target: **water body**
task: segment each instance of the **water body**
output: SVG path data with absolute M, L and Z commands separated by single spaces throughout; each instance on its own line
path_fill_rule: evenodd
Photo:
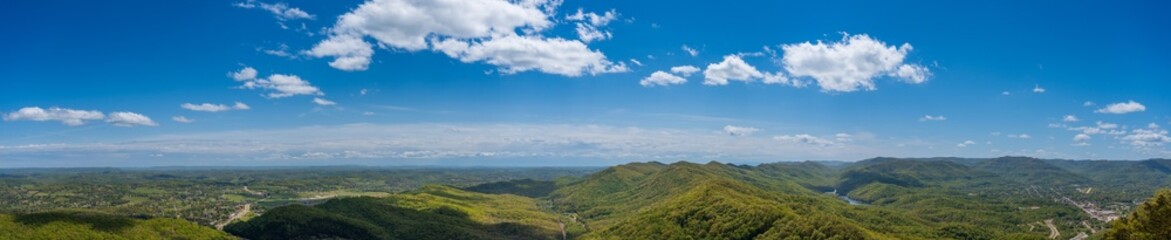
M 837 193 L 837 189 L 833 190 L 835 191 L 830 192 L 826 192 L 826 193 L 835 195 L 841 199 L 845 200 L 848 204 L 853 205 L 865 205 L 864 203 L 848 197 L 849 196 L 844 195 L 840 195 Z

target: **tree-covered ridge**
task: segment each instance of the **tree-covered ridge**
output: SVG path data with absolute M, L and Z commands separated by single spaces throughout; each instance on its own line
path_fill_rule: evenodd
M 1111 229 L 1105 233 L 1105 239 L 1114 240 L 1147 240 L 1166 239 L 1171 236 L 1171 189 L 1162 189 L 1152 197 L 1141 204 L 1129 216 L 1114 222 Z
M 542 181 L 530 179 L 520 179 L 500 182 L 487 183 L 465 188 L 466 190 L 475 192 L 495 194 L 511 194 L 535 198 L 545 197 L 557 189 L 557 183 L 553 181 Z
M 223 239 L 228 240 L 236 238 L 223 232 L 180 219 L 159 218 L 149 219 L 136 219 L 102 212 L 83 210 L 58 210 L 54 211 L 26 214 L 0 214 L 0 239 L 124 239 L 128 240 L 153 239 Z
M 316 206 L 291 205 L 274 209 L 260 217 L 227 226 L 224 230 L 236 235 L 251 239 L 341 238 L 350 239 L 560 239 L 561 233 L 558 216 L 548 212 L 540 210 L 536 201 L 523 196 L 486 194 L 470 192 L 447 186 L 431 185 L 416 190 L 383 198 L 364 197 L 335 199 Z

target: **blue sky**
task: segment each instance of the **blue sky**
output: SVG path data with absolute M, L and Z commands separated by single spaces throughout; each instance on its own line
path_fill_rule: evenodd
M 0 11 L 3 51 L 0 69 L 0 167 L 143 166 L 178 165 L 605 165 L 633 161 L 719 161 L 743 163 L 806 160 L 857 160 L 879 156 L 912 157 L 939 156 L 986 157 L 1009 155 L 1077 159 L 1138 159 L 1170 157 L 1171 102 L 1171 47 L 1164 43 L 1171 34 L 1165 3 L 1069 1 L 985 1 L 966 3 L 927 1 L 747 1 L 743 2 L 675 1 L 668 3 L 637 1 L 374 0 L 370 1 L 125 1 L 113 2 L 61 1 L 9 2 Z

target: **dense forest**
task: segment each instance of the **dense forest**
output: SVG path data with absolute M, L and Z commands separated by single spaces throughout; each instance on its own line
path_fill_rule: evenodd
M 97 213 L 73 214 L 16 212 L 4 216 L 0 230 L 20 228 L 20 235 L 62 223 L 82 234 L 172 234 L 180 231 L 149 233 L 157 221 L 205 231 L 183 230 L 184 234 L 226 233 L 250 239 L 1165 239 L 1171 236 L 1171 190 L 1155 191 L 1171 186 L 1171 160 L 1119 161 L 1077 161 L 1006 157 L 991 159 L 933 158 L 916 159 L 876 158 L 852 163 L 828 162 L 783 162 L 751 166 L 719 163 L 632 163 L 601 169 L 546 169 L 556 173 L 544 174 L 516 172 L 512 178 L 482 181 L 499 173 L 460 174 L 456 172 L 426 181 L 415 181 L 410 189 L 388 188 L 390 174 L 332 172 L 327 175 L 345 182 L 383 182 L 380 187 L 313 189 L 314 195 L 327 191 L 371 194 L 336 195 L 303 201 L 260 204 L 266 197 L 245 198 L 236 204 L 256 204 L 262 208 L 224 223 L 223 232 L 178 219 L 141 214 L 103 215 L 130 222 L 112 231 L 106 221 L 27 220 L 38 214 L 57 217 L 48 219 L 86 218 Z M 274 180 L 249 190 L 271 196 L 281 181 Z M 288 175 L 283 178 L 308 186 L 311 181 Z M 456 176 L 473 180 L 452 180 Z M 36 188 L 31 183 L 21 189 Z

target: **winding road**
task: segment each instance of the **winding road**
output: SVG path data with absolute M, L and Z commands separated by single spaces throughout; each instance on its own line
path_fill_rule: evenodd
M 1050 230 L 1049 240 L 1050 239 L 1055 239 L 1060 236 L 1060 233 L 1056 226 L 1053 223 L 1053 219 L 1048 219 L 1044 221 L 1046 225 Z
M 232 222 L 241 218 L 247 214 L 251 211 L 251 203 L 242 206 L 238 211 L 231 214 L 229 218 L 215 225 L 216 229 L 223 230 L 223 227 Z

